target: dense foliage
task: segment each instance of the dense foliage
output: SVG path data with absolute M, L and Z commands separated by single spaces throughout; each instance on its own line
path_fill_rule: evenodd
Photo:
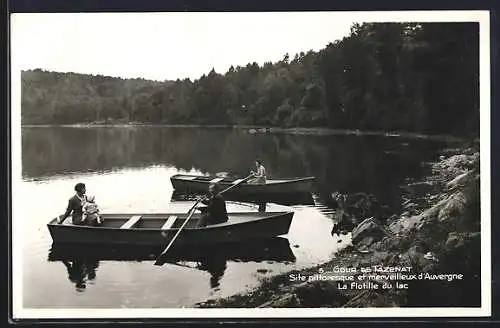
M 187 79 L 183 80 L 159 82 L 137 79 L 133 80 L 71 73 L 59 73 L 37 70 L 22 72 L 22 120 L 24 124 L 65 124 L 89 122 L 125 123 L 130 122 L 173 124 L 260 125 L 285 126 L 317 126 L 346 129 L 407 131 L 429 133 L 460 134 L 476 134 L 479 128 L 479 41 L 478 23 L 430 23 L 420 24 L 386 23 L 353 25 L 349 36 L 330 44 L 319 52 L 300 53 L 291 58 L 286 54 L 280 62 L 231 67 L 223 76 L 213 70 L 194 81 Z

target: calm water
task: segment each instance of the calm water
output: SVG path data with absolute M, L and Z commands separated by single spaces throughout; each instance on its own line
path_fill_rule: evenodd
M 331 192 L 368 192 L 397 211 L 401 195 L 400 187 L 408 180 L 420 177 L 426 172 L 423 163 L 434 159 L 445 144 L 395 138 L 348 136 L 330 136 L 252 135 L 241 131 L 176 128 L 22 128 L 22 197 L 30 204 L 23 209 L 23 215 L 14 219 L 23 221 L 23 301 L 25 307 L 107 307 L 111 308 L 142 307 L 188 307 L 210 298 L 228 296 L 256 286 L 260 279 L 291 270 L 317 264 L 328 260 L 335 252 L 349 244 L 350 235 L 339 237 L 330 233 L 334 223 L 330 199 Z M 213 174 L 217 172 L 227 172 L 245 177 L 258 156 L 263 160 L 270 177 L 315 176 L 317 180 L 311 197 L 291 205 L 295 213 L 289 234 L 266 244 L 244 244 L 232 249 L 192 250 L 173 263 L 155 266 L 155 250 L 82 250 L 53 247 L 46 225 L 48 220 L 64 212 L 68 197 L 72 197 L 74 184 L 81 181 L 87 184 L 87 193 L 95 196 L 103 212 L 163 212 L 189 208 L 193 202 L 175 200 L 169 178 L 175 173 Z M 257 211 L 257 204 L 239 202 L 229 204 L 229 211 Z M 280 209 L 280 205 L 267 203 L 267 210 Z

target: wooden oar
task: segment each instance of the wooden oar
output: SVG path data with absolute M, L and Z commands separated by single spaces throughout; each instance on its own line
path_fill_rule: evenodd
M 154 264 L 156 265 L 160 265 L 159 261 L 162 257 L 170 248 L 176 239 L 177 237 L 185 226 L 195 212 L 195 208 L 201 201 L 201 199 L 196 201 L 194 205 L 190 208 L 188 212 L 189 214 L 188 216 L 169 243 L 162 253 L 159 255 Z
M 218 194 L 222 194 L 242 183 L 247 181 L 255 175 L 253 173 L 248 176 L 240 181 L 239 181 L 236 183 L 235 183 L 229 187 L 219 192 Z
M 201 199 L 196 201 L 194 205 L 192 206 L 188 212 L 189 213 L 190 213 L 170 242 L 165 249 L 158 257 L 154 264 L 157 265 L 161 265 L 160 259 L 161 259 L 163 255 L 167 253 L 167 252 L 173 244 L 176 239 L 182 230 L 190 219 L 194 213 L 196 206 L 202 201 Z M 248 180 L 252 177 L 253 177 L 253 174 L 250 174 L 250 175 L 238 182 L 234 184 L 220 192 L 217 194 L 221 194 L 227 191 Z

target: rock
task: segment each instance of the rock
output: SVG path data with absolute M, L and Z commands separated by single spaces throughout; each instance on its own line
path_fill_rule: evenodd
M 480 237 L 480 233 L 478 232 L 464 232 L 466 233 L 450 232 L 444 246 L 444 250 L 448 252 L 454 249 L 462 247 L 468 242 L 473 239 L 476 238 Z
M 390 223 L 388 222 L 392 223 L 400 219 L 399 218 L 396 214 L 394 214 L 390 216 L 386 221 L 386 223 Z
M 420 215 L 416 215 L 416 216 L 407 217 L 403 217 L 399 220 L 392 223 L 389 227 L 389 228 L 394 234 L 399 235 L 407 232 L 413 229 L 418 229 L 423 225 L 424 221 L 424 216 Z
M 427 252 L 424 256 L 424 258 L 428 260 L 439 261 L 439 259 L 431 252 Z
M 351 218 L 346 215 L 342 213 L 343 214 L 340 214 L 339 222 L 333 226 L 331 233 L 332 236 L 336 234 L 338 235 L 341 233 L 353 230 L 357 222 Z
M 450 181 L 446 184 L 446 188 L 449 190 L 453 190 L 459 187 L 464 187 L 467 183 L 471 181 L 474 175 L 472 171 L 468 171 L 464 173 L 459 175 L 452 180 Z
M 472 156 L 461 154 L 459 155 L 455 155 L 447 159 L 436 164 L 436 170 L 440 172 L 447 179 L 454 178 L 470 169 L 474 168 L 479 163 L 479 159 L 478 154 L 470 155 Z
M 367 263 L 365 263 L 365 266 L 367 266 L 371 264 L 374 264 L 379 265 L 383 263 L 387 263 L 388 259 L 394 254 L 392 252 L 384 251 L 374 251 L 370 256 Z
M 340 292 L 336 287 L 334 282 L 328 281 L 317 281 L 313 283 L 308 283 L 297 286 L 295 293 L 302 307 L 316 308 L 324 306 L 333 307 L 337 307 L 341 305 L 347 301 L 347 298 L 343 295 Z
M 405 233 L 413 229 L 418 230 L 422 229 L 426 225 L 438 220 L 441 210 L 448 204 L 450 197 L 441 200 L 430 208 L 419 214 L 414 216 L 408 217 L 403 217 L 398 220 L 394 220 L 389 226 L 391 231 L 396 234 L 400 234 Z
M 454 232 L 450 233 L 447 240 L 445 243 L 445 249 L 448 250 L 452 249 L 453 248 L 459 243 L 460 239 L 458 233 Z
M 355 244 L 360 243 L 363 239 L 368 238 L 372 238 L 367 240 L 367 241 L 362 243 L 363 245 L 367 245 L 367 242 L 372 242 L 376 240 L 382 239 L 385 235 L 383 231 L 379 227 L 379 225 L 375 222 L 374 218 L 369 218 L 360 223 L 358 226 L 353 229 L 352 234 L 352 243 Z
M 403 189 L 412 194 L 418 195 L 422 195 L 427 193 L 435 191 L 435 183 L 428 181 L 424 181 L 422 182 L 418 182 L 409 184 L 405 186 L 402 186 L 402 190 Z
M 357 244 L 358 247 L 363 247 L 363 246 L 367 247 L 369 246 L 377 240 L 375 238 L 370 236 L 371 237 L 366 237 L 358 241 Z
M 406 199 L 402 204 L 403 208 L 404 207 L 411 203 L 412 200 L 410 199 Z
M 424 254 L 422 249 L 418 246 L 412 246 L 411 248 L 401 254 L 400 255 L 400 259 L 405 262 L 417 267 L 421 268 L 425 267 L 428 263 L 426 262 L 430 261 L 424 258 Z
M 412 202 L 407 203 L 404 207 L 406 209 L 410 210 L 414 210 L 417 206 L 418 205 Z
M 465 196 L 461 193 L 457 193 L 447 200 L 442 207 L 439 212 L 438 217 L 439 222 L 443 222 L 452 220 L 457 218 L 462 213 L 465 211 L 467 201 Z
M 388 251 L 401 251 L 401 249 L 406 249 L 411 241 L 407 238 L 405 238 L 401 236 L 395 236 L 391 238 L 387 238 L 382 241 L 382 247 Z
M 462 154 L 457 154 L 459 155 L 454 155 L 450 157 L 442 162 L 442 166 L 449 168 L 453 168 L 462 167 L 466 165 L 469 161 L 469 156 Z
M 260 305 L 259 308 L 270 307 L 284 308 L 289 307 L 296 307 L 300 306 L 300 304 L 295 294 L 286 294 L 276 299 L 271 300 Z

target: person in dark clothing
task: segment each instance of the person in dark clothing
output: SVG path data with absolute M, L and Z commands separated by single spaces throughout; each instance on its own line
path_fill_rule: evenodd
M 219 194 L 220 188 L 218 184 L 210 184 L 209 189 L 210 197 L 202 201 L 205 206 L 200 206 L 196 208 L 201 211 L 202 215 L 198 223 L 198 227 L 204 227 L 208 225 L 213 224 L 223 223 L 228 221 L 228 217 L 226 208 L 226 204 L 224 198 Z
M 57 218 L 57 223 L 62 224 L 65 219 L 70 215 L 72 216 L 72 223 L 76 225 L 83 225 L 84 223 L 82 219 L 83 211 L 83 206 L 86 202 L 86 198 L 85 194 L 86 192 L 86 188 L 85 184 L 81 183 L 77 183 L 74 188 L 76 192 L 74 196 L 69 199 L 67 208 L 65 213 Z

